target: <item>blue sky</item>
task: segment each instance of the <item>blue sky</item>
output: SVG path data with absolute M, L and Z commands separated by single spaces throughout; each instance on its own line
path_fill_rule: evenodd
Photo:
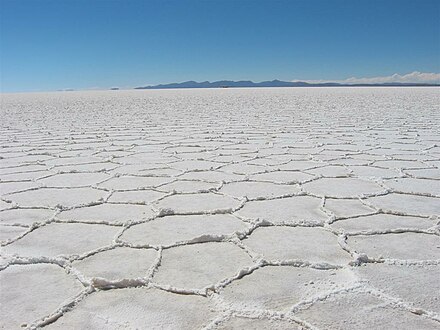
M 440 0 L 420 0 L 271 0 L 220 0 L 141 1 L 129 0 L 37 0 L 31 1 L 1 0 L 0 44 L 2 92 L 42 90 L 104 88 L 115 86 L 125 87 L 190 80 L 252 80 L 257 81 L 277 79 L 286 80 L 341 80 L 351 77 L 366 77 L 387 76 L 398 73 L 403 75 L 414 71 L 440 73 Z

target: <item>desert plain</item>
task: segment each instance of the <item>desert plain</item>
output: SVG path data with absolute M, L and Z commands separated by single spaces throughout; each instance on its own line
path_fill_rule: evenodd
M 339 88 L 266 88 L 90 91 L 16 94 L 1 94 L 0 138 L 0 329 L 440 329 L 440 88 L 415 87 Z

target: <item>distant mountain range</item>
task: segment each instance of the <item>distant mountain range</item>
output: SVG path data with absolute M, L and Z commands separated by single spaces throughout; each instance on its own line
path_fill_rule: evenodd
M 330 82 L 320 83 L 310 83 L 298 81 L 293 82 L 276 80 L 260 82 L 256 83 L 252 81 L 235 81 L 223 80 L 213 82 L 205 81 L 203 82 L 189 81 L 178 83 L 163 84 L 148 86 L 135 87 L 135 89 L 171 89 L 194 88 L 226 88 L 249 87 L 346 87 L 351 86 L 355 87 L 372 86 L 440 86 L 440 84 L 420 83 L 387 83 L 365 84 L 351 84 Z

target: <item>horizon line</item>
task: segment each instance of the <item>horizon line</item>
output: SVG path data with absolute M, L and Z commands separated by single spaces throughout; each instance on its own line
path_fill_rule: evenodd
M 397 73 L 387 76 L 365 77 L 358 78 L 356 77 L 351 77 L 344 79 L 316 79 L 312 80 L 308 79 L 296 79 L 284 81 L 279 79 L 265 80 L 257 82 L 250 80 L 229 80 L 225 79 L 219 80 L 188 80 L 177 82 L 173 82 L 153 84 L 152 83 L 138 84 L 135 86 L 116 86 L 116 85 L 105 87 L 98 86 L 81 88 L 63 88 L 43 90 L 31 90 L 3 91 L 0 86 L 0 94 L 31 93 L 52 92 L 85 91 L 123 90 L 150 89 L 162 89 L 158 86 L 176 85 L 188 83 L 194 83 L 199 84 L 206 83 L 213 84 L 221 82 L 242 83 L 244 82 L 258 85 L 259 84 L 274 82 L 278 82 L 286 84 L 293 83 L 306 84 L 311 86 L 225 86 L 231 88 L 249 88 L 256 87 L 260 88 L 267 87 L 356 87 L 382 87 L 400 87 L 418 87 L 436 87 L 440 86 L 440 73 L 430 72 L 424 72 L 414 71 L 403 75 Z M 176 87 L 176 89 L 188 89 L 191 87 Z M 193 87 L 198 89 L 207 88 L 216 88 L 214 87 Z M 168 86 L 163 89 L 173 89 Z

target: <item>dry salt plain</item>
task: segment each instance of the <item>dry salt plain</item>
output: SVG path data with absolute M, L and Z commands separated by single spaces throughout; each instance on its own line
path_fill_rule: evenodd
M 440 89 L 428 88 L 287 88 L 283 89 L 246 89 L 76 92 L 2 95 L 0 134 L 0 240 L 0 325 L 2 329 L 38 328 L 59 329 L 440 329 Z

